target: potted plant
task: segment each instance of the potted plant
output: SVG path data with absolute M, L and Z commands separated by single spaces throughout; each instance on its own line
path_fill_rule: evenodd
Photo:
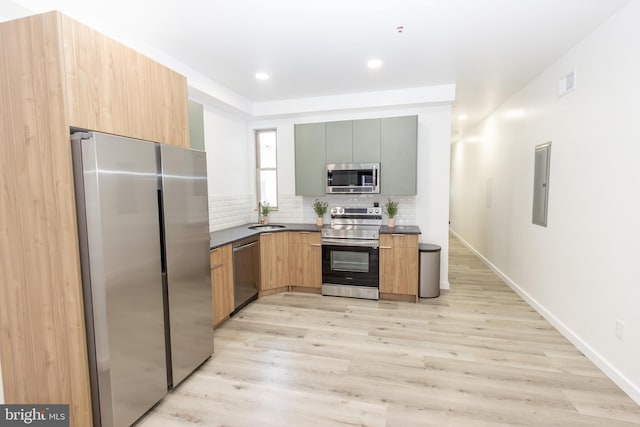
M 268 224 L 269 222 L 269 214 L 271 211 L 271 207 L 268 201 L 265 201 L 260 204 L 260 211 L 262 216 L 261 221 L 262 224 Z
M 397 215 L 399 202 L 397 202 L 393 201 L 389 198 L 387 202 L 385 204 L 383 209 L 385 214 L 388 216 L 387 226 L 391 228 L 395 227 L 395 216 Z
M 322 227 L 323 223 L 323 217 L 327 210 L 328 206 L 328 202 L 319 200 L 320 199 L 316 199 L 312 205 L 313 208 L 317 216 L 317 225 Z

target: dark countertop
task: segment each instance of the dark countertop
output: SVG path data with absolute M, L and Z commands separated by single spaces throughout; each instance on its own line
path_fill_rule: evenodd
M 283 225 L 286 227 L 270 230 L 254 230 L 247 228 L 255 224 L 247 224 L 227 229 L 216 231 L 210 233 L 210 250 L 220 246 L 252 236 L 258 235 L 262 232 L 308 231 L 315 232 L 319 232 L 324 227 L 329 229 L 330 225 L 326 224 L 321 228 L 315 224 L 305 223 L 300 224 L 280 223 L 276 225 Z M 392 228 L 383 225 L 380 229 L 380 234 L 421 234 L 419 227 L 410 225 L 398 225 Z
M 420 228 L 418 226 L 410 225 L 397 225 L 392 228 L 388 227 L 384 225 L 380 229 L 380 234 L 421 234 Z
M 216 231 L 210 233 L 210 250 L 220 246 L 255 235 L 258 235 L 262 232 L 270 232 L 303 231 L 319 232 L 323 228 L 313 224 L 305 224 L 273 223 L 273 225 L 284 225 L 284 228 L 269 230 L 254 230 L 247 228 L 256 224 L 254 223 Z M 324 227 L 329 227 L 329 225 L 325 225 Z

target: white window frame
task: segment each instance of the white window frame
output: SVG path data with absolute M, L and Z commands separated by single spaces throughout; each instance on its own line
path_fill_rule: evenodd
M 277 151 L 278 143 L 277 128 L 267 128 L 265 129 L 256 129 L 254 137 L 255 141 L 256 167 L 256 206 L 259 206 L 262 201 L 261 187 L 260 182 L 261 171 L 275 171 L 276 181 L 276 206 L 271 206 L 271 210 L 277 211 L 279 206 L 278 171 L 278 160 Z M 273 132 L 275 135 L 276 166 L 272 168 L 261 168 L 260 154 L 260 134 L 265 133 L 269 133 Z

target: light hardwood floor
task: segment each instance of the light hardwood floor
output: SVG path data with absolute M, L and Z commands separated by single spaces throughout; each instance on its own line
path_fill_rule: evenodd
M 570 343 L 455 239 L 450 238 L 450 291 L 435 299 L 423 300 L 419 304 L 361 300 L 296 293 L 274 294 L 253 303 L 215 332 L 215 355 L 141 421 L 140 426 L 335 426 L 354 425 L 379 426 L 640 426 L 640 408 Z

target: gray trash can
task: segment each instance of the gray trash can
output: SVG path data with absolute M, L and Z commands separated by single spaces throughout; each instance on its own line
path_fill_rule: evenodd
M 438 297 L 440 294 L 440 263 L 441 247 L 433 244 L 419 244 L 419 256 L 420 260 L 419 271 L 419 297 L 424 298 L 429 298 Z

